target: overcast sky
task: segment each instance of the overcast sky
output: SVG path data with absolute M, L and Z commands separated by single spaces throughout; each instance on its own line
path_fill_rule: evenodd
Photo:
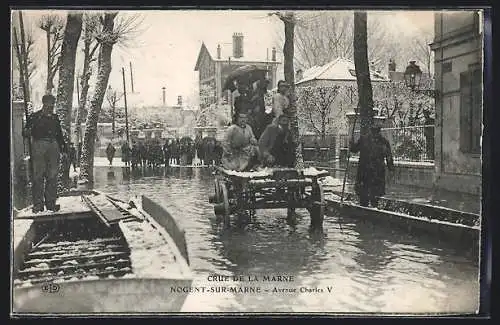
M 144 19 L 143 32 L 135 46 L 126 48 L 116 47 L 113 52 L 110 85 L 114 88 L 122 88 L 121 66 L 126 68 L 127 86 L 130 90 L 129 62 L 132 62 L 134 75 L 134 88 L 140 95 L 130 96 L 130 101 L 151 105 L 160 105 L 162 100 L 162 86 L 166 87 L 167 104 L 175 104 L 178 95 L 188 98 L 197 92 L 198 77 L 194 69 L 200 47 L 203 41 L 213 52 L 219 43 L 230 51 L 233 32 L 240 32 L 244 34 L 244 53 L 265 58 L 267 49 L 271 49 L 276 43 L 275 34 L 283 31 L 283 24 L 275 17 L 268 17 L 266 11 L 236 11 L 232 10 L 206 11 L 134 11 L 141 13 Z M 390 11 L 392 12 L 376 12 L 383 17 L 387 17 L 386 23 L 388 28 L 398 32 L 410 32 L 423 28 L 427 28 L 433 24 L 433 12 Z M 44 87 L 45 70 L 44 66 L 46 51 L 44 33 L 34 26 L 33 30 L 37 44 L 38 59 L 40 68 L 32 86 L 41 92 Z M 25 13 L 26 24 L 33 23 L 48 11 L 31 11 Z M 124 11 L 119 15 L 125 15 L 131 12 Z M 369 12 L 369 17 L 375 12 Z

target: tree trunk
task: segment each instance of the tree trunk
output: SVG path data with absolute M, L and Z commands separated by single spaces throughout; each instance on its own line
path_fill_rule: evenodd
M 31 93 L 30 88 L 31 90 L 28 69 L 28 54 L 26 48 L 26 41 L 24 25 L 22 12 L 20 10 L 19 15 L 19 20 L 21 48 L 21 54 L 24 67 L 23 71 L 24 71 L 23 75 L 25 88 L 24 94 L 25 94 L 24 98 L 26 102 L 30 102 L 31 100 L 30 95 Z
M 285 80 L 290 86 L 290 93 L 289 97 L 290 103 L 288 113 L 290 117 L 290 126 L 295 146 L 295 168 L 304 168 L 301 144 L 299 140 L 299 132 L 297 112 L 297 103 L 295 91 L 294 68 L 293 64 L 294 50 L 294 33 L 295 23 L 293 14 L 289 14 L 283 19 L 285 32 L 285 39 L 283 51 L 284 55 L 284 72 Z
M 357 83 L 358 91 L 358 108 L 360 116 L 360 134 L 366 134 L 373 121 L 373 92 L 371 83 L 368 59 L 367 40 L 367 16 L 366 12 L 354 12 L 354 59 Z
M 73 99 L 74 82 L 75 62 L 78 43 L 81 34 L 82 24 L 82 14 L 74 13 L 69 13 L 67 19 L 61 53 L 61 64 L 59 70 L 59 80 L 57 92 L 57 97 L 55 107 L 60 120 L 65 143 L 68 144 L 71 140 L 71 118 Z M 61 161 L 61 165 L 58 182 L 58 187 L 59 191 L 64 191 L 68 189 L 69 181 L 69 163 L 65 161 Z
M 92 185 L 93 181 L 94 152 L 97 133 L 97 124 L 100 112 L 108 84 L 109 77 L 111 70 L 111 56 L 114 42 L 109 35 L 102 43 L 99 50 L 98 61 L 98 71 L 95 92 L 92 98 L 86 120 L 85 132 L 83 142 L 80 175 L 80 180 Z M 117 14 L 110 14 L 106 13 L 104 17 L 103 28 L 104 33 L 112 33 L 114 26 L 114 18 Z
M 51 59 L 51 52 L 50 48 L 51 40 L 50 32 L 50 28 L 46 30 L 47 53 L 47 69 L 46 88 L 46 93 L 49 94 L 52 92 L 53 86 L 51 79 L 51 72 L 52 68 Z
M 89 85 L 89 80 L 91 76 L 90 65 L 92 59 L 92 55 L 90 51 L 91 41 L 86 38 L 84 45 L 84 58 L 83 69 L 80 82 L 81 90 L 80 98 L 76 114 L 76 120 L 75 118 L 76 125 L 75 130 L 78 146 L 82 141 L 82 132 L 81 125 L 84 119 L 83 113 L 85 109 L 88 95 Z M 81 157 L 78 156 L 78 161 L 80 162 Z

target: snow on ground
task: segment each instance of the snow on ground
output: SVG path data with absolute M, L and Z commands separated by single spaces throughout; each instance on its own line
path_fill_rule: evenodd
M 319 170 L 314 167 L 308 167 L 304 169 L 303 168 L 304 175 L 307 176 L 316 176 L 321 174 L 328 173 L 326 170 Z
M 159 231 L 152 227 L 152 225 L 146 221 L 142 222 L 126 222 L 120 221 L 120 227 L 126 239 L 131 251 L 130 260 L 131 258 L 133 272 L 136 276 L 140 277 L 163 278 L 178 275 L 182 273 L 174 255 L 166 240 Z
M 332 187 L 342 186 L 343 184 L 343 179 L 335 178 L 331 176 L 327 176 L 325 177 L 320 179 L 317 181 L 323 185 L 323 186 Z

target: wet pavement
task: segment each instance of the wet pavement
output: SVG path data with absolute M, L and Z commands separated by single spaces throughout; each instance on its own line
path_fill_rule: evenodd
M 213 177 L 207 168 L 162 168 L 155 171 L 148 169 L 131 173 L 120 167 L 95 167 L 95 187 L 124 200 L 135 194 L 145 194 L 166 207 L 186 231 L 191 263 L 195 276 L 193 287 L 210 289 L 215 292 L 196 292 L 189 295 L 183 308 L 184 312 L 368 312 L 407 313 L 441 313 L 474 312 L 478 307 L 479 288 L 478 281 L 478 262 L 459 249 L 431 237 L 418 236 L 382 225 L 343 218 L 339 220 L 332 216 L 325 216 L 323 234 L 309 233 L 309 215 L 299 210 L 299 223 L 294 229 L 285 223 L 286 213 L 282 210 L 259 210 L 253 223 L 243 228 L 234 225 L 226 230 L 217 222 L 208 199 L 213 189 Z M 209 282 L 209 275 L 244 276 L 245 282 Z M 242 290 L 255 290 L 249 293 L 219 292 L 230 287 Z M 285 275 L 289 281 L 273 281 L 272 276 Z

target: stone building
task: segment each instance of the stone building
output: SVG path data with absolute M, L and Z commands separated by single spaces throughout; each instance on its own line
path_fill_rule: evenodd
M 480 194 L 481 182 L 481 145 L 482 123 L 482 95 L 483 37 L 479 11 L 466 10 L 468 11 L 441 12 L 435 13 L 435 37 L 431 47 L 435 55 L 436 122 L 435 137 L 435 187 L 474 194 Z
M 222 46 L 219 44 L 213 49 L 202 43 L 194 70 L 199 72 L 199 86 L 200 92 L 205 86 L 213 91 L 213 96 L 210 96 L 210 102 L 202 104 L 215 104 L 228 103 L 230 98 L 228 91 L 223 91 L 224 82 L 229 74 L 237 68 L 246 65 L 255 65 L 269 70 L 268 78 L 271 82 L 268 89 L 274 88 L 277 83 L 277 68 L 280 63 L 276 59 L 276 50 L 274 47 L 270 52 L 268 49 L 257 46 L 244 48 L 244 36 L 240 33 L 234 33 L 232 41 L 232 52 L 229 52 L 231 47 Z

